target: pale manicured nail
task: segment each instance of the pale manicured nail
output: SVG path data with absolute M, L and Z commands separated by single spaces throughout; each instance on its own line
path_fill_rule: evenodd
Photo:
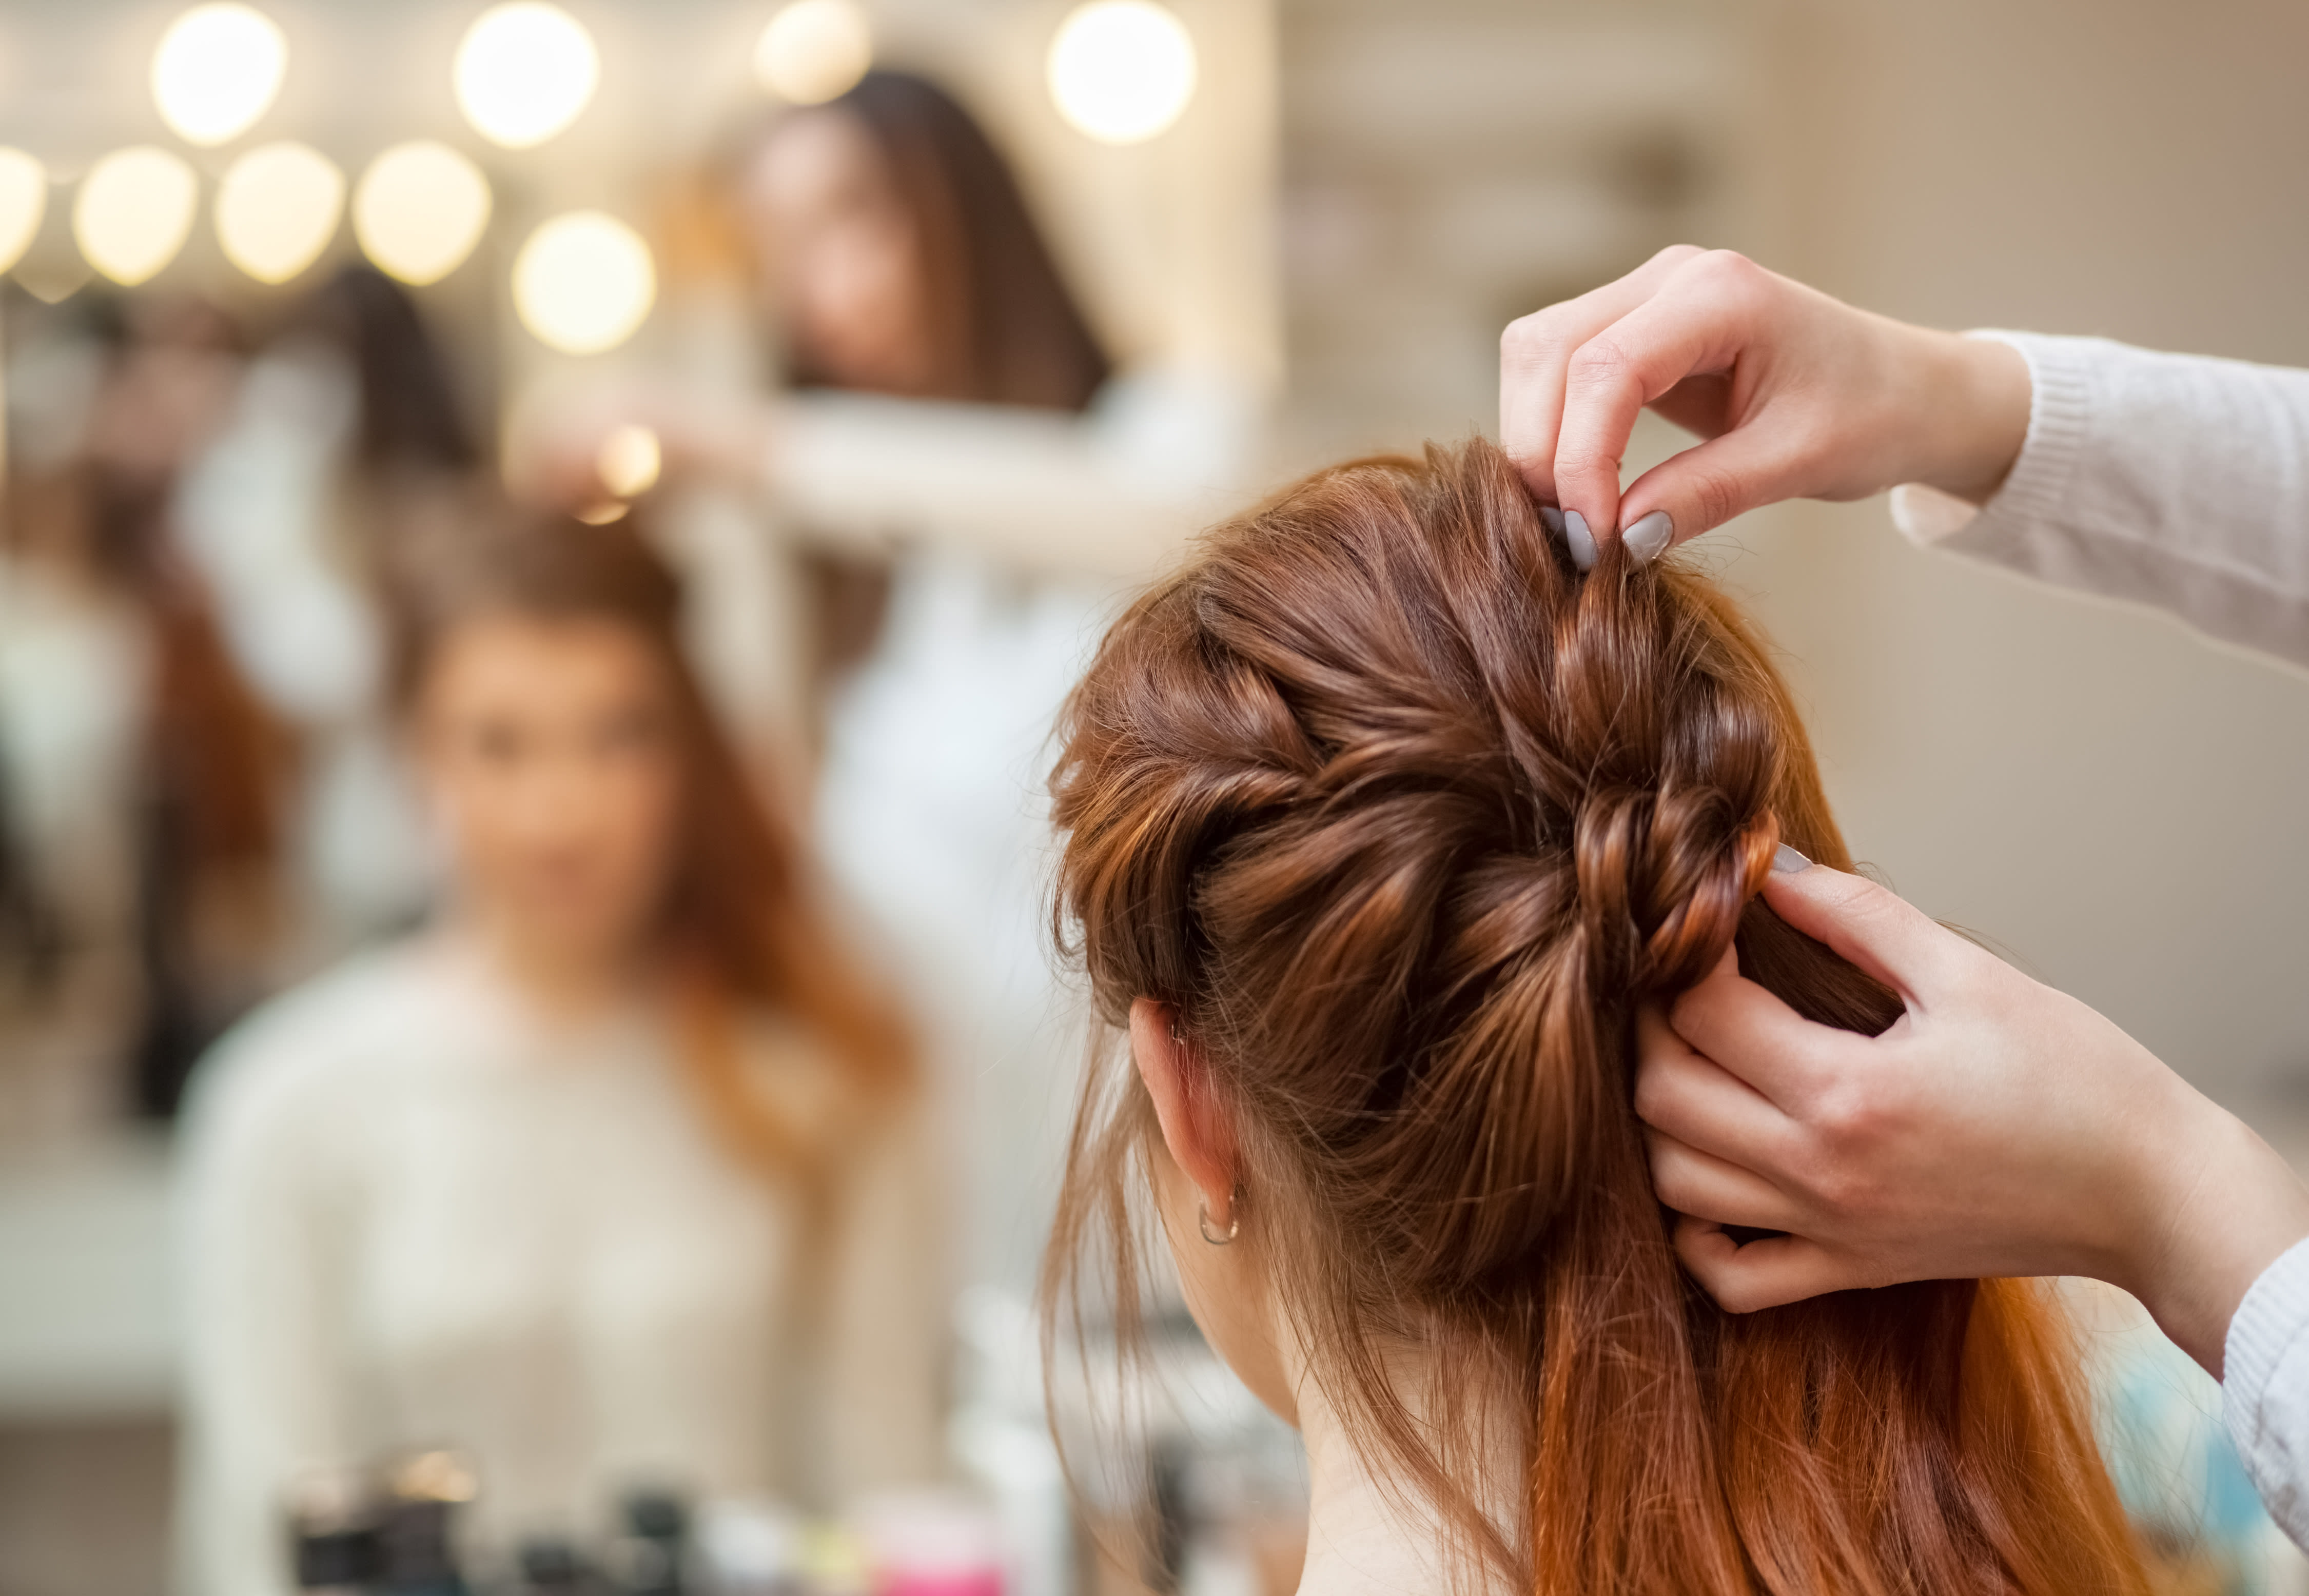
M 1672 520 L 1665 511 L 1655 511 L 1639 519 L 1621 534 L 1634 563 L 1640 565 L 1655 559 L 1669 547 L 1673 535 Z
M 1597 553 L 1596 542 L 1582 514 L 1576 510 L 1563 511 L 1564 536 L 1575 565 L 1580 571 L 1591 571 L 1596 565 Z
M 1780 844 L 1777 849 L 1772 866 L 1773 873 L 1788 874 L 1798 873 L 1812 867 L 1812 862 L 1808 858 L 1786 844 Z
M 1541 505 L 1539 510 L 1545 530 L 1552 536 L 1562 537 L 1565 530 L 1564 515 L 1561 509 L 1551 505 Z

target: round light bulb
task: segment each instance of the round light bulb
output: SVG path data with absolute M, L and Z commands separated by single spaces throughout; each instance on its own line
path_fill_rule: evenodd
M 788 101 L 801 105 L 819 104 L 843 94 L 861 79 L 872 63 L 872 35 L 868 17 L 852 0 L 795 0 L 774 15 L 761 35 L 753 58 L 757 76 L 765 88 Z
M 636 330 L 652 308 L 655 291 L 654 264 L 646 243 L 628 225 L 600 211 L 574 211 L 540 224 L 523 247 L 514 267 L 512 286 L 516 312 L 532 332 L 549 346 L 571 354 L 600 353 L 622 342 Z
M 95 269 L 123 287 L 133 287 L 150 280 L 175 257 L 189 233 L 196 211 L 198 180 L 191 167 L 174 153 L 151 146 L 133 146 L 102 156 L 82 179 L 74 206 L 73 230 L 82 253 Z
M 1172 13 L 1150 0 L 1093 0 L 1071 12 L 1053 39 L 1046 65 L 1050 92 L 1062 116 L 1077 130 L 1104 143 L 1129 144 L 1153 138 L 1172 125 L 1191 100 L 1197 83 L 1196 53 L 1190 35 Z
M 484 12 L 467 30 L 454 59 L 454 91 L 461 110 L 476 131 L 501 146 L 520 150 L 540 144 L 564 130 L 584 110 L 599 83 L 600 62 L 595 44 L 583 25 L 558 6 L 538 0 L 510 0 Z
M 190 143 L 206 146 L 226 142 L 250 128 L 274 102 L 285 78 L 288 51 L 283 32 L 268 16 L 236 0 L 216 0 L 195 6 L 179 15 L 163 34 L 151 63 L 151 87 L 159 113 L 170 130 Z
M 235 161 L 220 182 L 214 206 L 218 237 L 227 258 L 253 278 L 268 284 L 285 282 L 313 264 L 335 234 L 342 210 L 345 185 L 342 173 L 326 158 L 301 143 L 280 142 L 255 148 Z
M 438 280 L 464 262 L 481 237 L 491 211 L 491 193 L 486 177 L 471 160 L 450 147 L 429 140 L 396 144 L 375 157 L 359 181 L 352 201 L 352 227 L 362 250 L 378 268 L 404 283 L 421 286 Z
M 16 265 L 36 236 L 45 213 L 47 175 L 39 160 L 18 149 L 0 147 L 0 273 Z
M 602 486 L 617 499 L 636 499 L 656 484 L 663 463 L 659 435 L 644 425 L 628 424 L 613 428 L 605 437 L 596 456 L 596 469 Z

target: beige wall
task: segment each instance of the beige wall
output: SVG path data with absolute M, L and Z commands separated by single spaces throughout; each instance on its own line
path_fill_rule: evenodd
M 1880 503 L 1801 508 L 1734 568 L 1797 662 L 1839 808 L 1856 849 L 1930 911 L 1986 933 L 2027 967 L 2096 1004 L 2214 1092 L 2244 1103 L 2309 1072 L 2309 677 L 2215 649 L 2161 618 L 2057 594 L 1899 541 Z M 1772 262 L 1861 304 L 1930 323 L 2097 333 L 2162 347 L 2309 365 L 2308 6 L 2268 0 L 2174 5 L 2149 0 L 1797 1 L 1775 19 L 1783 215 L 1760 219 Z

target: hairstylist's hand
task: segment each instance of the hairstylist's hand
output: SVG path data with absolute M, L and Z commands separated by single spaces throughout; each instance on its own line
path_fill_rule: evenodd
M 1725 1307 L 1743 1312 L 1842 1289 L 1931 1278 L 2071 1273 L 2103 1278 L 2140 1296 L 2169 1336 L 2218 1376 L 2228 1322 L 2251 1281 L 2309 1228 L 2309 1191 L 2270 1146 L 2091 1008 L 2030 979 L 1863 877 L 1816 867 L 1772 875 L 1765 890 L 1773 910 L 1898 992 L 1907 1013 L 1878 1039 L 1809 1023 L 1726 962 L 1663 1015 L 1643 1017 L 1636 1109 L 1649 1128 L 1653 1175 L 1660 1200 L 1682 1215 L 1675 1246 L 1691 1272 Z M 1723 1224 L 1786 1233 L 1737 1246 Z
M 1578 519 L 1570 541 L 1621 531 L 1643 559 L 1759 505 L 1794 497 L 1853 500 L 1903 482 L 1920 482 L 1983 503 L 2008 474 L 2027 435 L 2031 387 L 2024 360 L 2010 346 L 1915 327 L 1851 307 L 1732 253 L 1678 245 L 1615 282 L 1514 321 L 1501 338 L 1501 442 L 1537 496 Z M 1621 494 L 1619 470 L 1638 413 L 1647 407 L 1706 440 L 1647 471 Z

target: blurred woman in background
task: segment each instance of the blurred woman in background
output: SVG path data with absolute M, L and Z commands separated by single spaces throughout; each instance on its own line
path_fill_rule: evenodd
M 1224 374 L 1152 364 L 1117 370 L 1066 283 L 1005 160 L 970 115 L 937 85 L 904 73 L 874 72 L 837 100 L 777 117 L 739 147 L 725 182 L 752 307 L 785 359 L 791 389 L 775 399 L 711 402 L 696 389 L 620 397 L 550 450 L 565 498 L 599 497 L 590 464 L 608 422 L 638 416 L 658 428 L 672 465 L 709 473 L 764 501 L 806 552 L 818 635 L 812 667 L 824 741 L 817 798 L 820 845 L 842 883 L 885 931 L 921 1010 L 938 1016 L 943 1077 L 956 1083 L 986 1254 L 970 1261 L 973 1274 L 1028 1290 L 1054 1174 L 1043 1152 L 1056 1130 L 1018 1112 L 1017 1103 L 1061 1100 L 1076 1042 L 1040 938 L 1046 831 L 1038 772 L 1051 718 L 1121 589 L 1154 571 L 1241 491 L 1262 442 L 1256 398 Z
M 456 1447 L 478 1466 L 483 1547 L 584 1530 L 623 1487 L 669 1482 L 710 1497 L 774 1493 L 820 1502 L 937 1471 L 945 1319 L 931 1187 L 905 1034 L 837 947 L 790 835 L 748 789 L 679 651 L 678 585 L 632 528 L 496 514 L 442 524 L 400 565 L 395 694 L 451 872 L 447 906 L 435 927 L 279 998 L 229 1038 L 199 1078 L 185 1160 L 189 1364 L 185 1554 L 194 1589 L 229 1596 L 286 1589 L 283 1497 L 302 1471 L 361 1465 L 402 1447 Z

